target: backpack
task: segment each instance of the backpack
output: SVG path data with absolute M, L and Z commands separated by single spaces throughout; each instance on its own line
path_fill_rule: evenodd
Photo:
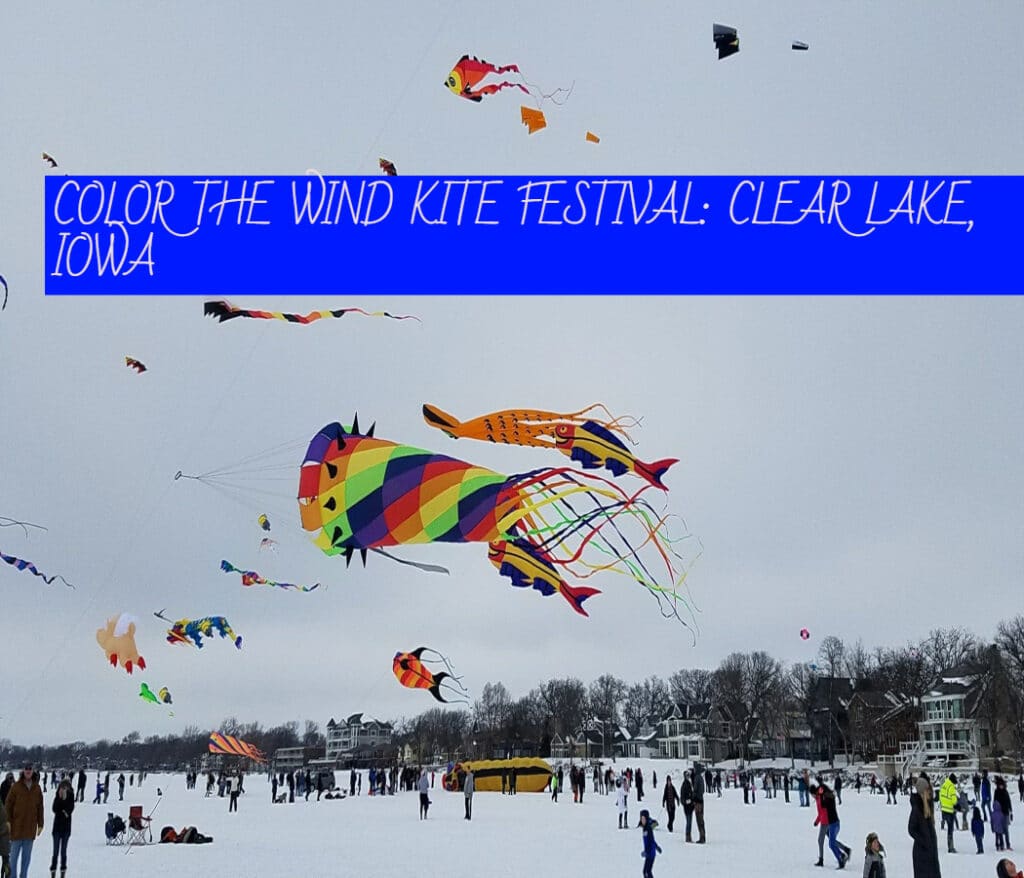
M 177 843 L 177 831 L 171 826 L 166 826 L 161 830 L 160 837 L 160 843 Z

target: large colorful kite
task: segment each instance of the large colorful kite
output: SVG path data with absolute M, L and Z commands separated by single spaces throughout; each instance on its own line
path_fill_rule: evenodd
M 131 675 L 134 668 L 146 669 L 145 659 L 140 655 L 135 641 L 136 621 L 134 617 L 125 613 L 109 618 L 104 628 L 98 629 L 96 633 L 97 642 L 103 648 L 111 667 L 119 665 Z
M 630 439 L 623 425 L 636 426 L 634 418 L 612 418 L 603 405 L 595 404 L 577 412 L 565 414 L 539 410 L 505 410 L 481 416 L 464 423 L 435 406 L 424 404 L 422 413 L 428 425 L 438 428 L 451 438 L 469 438 L 505 444 L 554 448 L 586 469 L 606 468 L 616 477 L 631 471 L 657 488 L 668 490 L 660 478 L 678 459 L 666 459 L 647 464 L 638 460 L 615 433 Z M 585 416 L 596 409 L 602 409 L 610 419 L 605 421 Z
M 608 479 L 566 468 L 545 469 L 509 476 L 422 449 L 374 438 L 372 429 L 361 435 L 357 418 L 349 430 L 337 422 L 324 427 L 310 442 L 300 473 L 299 502 L 303 529 L 318 532 L 314 542 L 327 554 L 351 557 L 358 549 L 365 563 L 367 549 L 434 542 L 487 542 L 491 561 L 516 587 L 532 587 L 548 597 L 558 591 L 576 612 L 587 616 L 582 604 L 598 590 L 569 584 L 567 578 L 586 579 L 601 571 L 617 571 L 645 587 L 658 602 L 663 614 L 686 624 L 679 615 L 679 605 L 688 606 L 681 591 L 687 574 L 676 567 L 679 556 L 665 530 L 669 516 L 658 514 L 641 495 L 651 486 L 646 484 L 630 495 Z
M 221 565 L 222 572 L 229 573 L 236 572 L 242 575 L 242 586 L 264 585 L 289 590 L 296 590 L 304 592 L 310 592 L 320 587 L 319 583 L 312 586 L 304 586 L 287 583 L 278 582 L 266 579 L 259 574 L 253 571 L 246 571 L 234 566 L 226 560 L 222 560 Z
M 430 692 L 437 701 L 444 703 L 469 703 L 467 690 L 462 686 L 460 677 L 456 676 L 448 660 L 441 654 L 427 647 L 421 647 L 411 652 L 396 653 L 393 662 L 393 673 L 400 683 L 407 688 L 424 689 Z M 434 673 L 427 665 L 428 661 L 441 663 L 447 670 Z M 457 697 L 449 698 L 443 697 L 442 692 L 450 693 Z M 425 653 L 431 653 L 437 659 L 426 659 Z
M 1 560 L 21 571 L 26 571 L 42 579 L 47 585 L 51 585 L 54 581 L 58 579 L 71 589 L 75 587 L 61 575 L 55 575 L 47 576 L 40 572 L 33 563 L 4 553 L 0 550 L 0 560 Z M 9 520 L 0 519 L 0 526 L 9 526 L 17 524 L 24 526 L 28 523 Z
M 449 73 L 444 85 L 455 95 L 479 103 L 485 95 L 493 95 L 506 88 L 518 88 L 526 94 L 531 94 L 525 84 L 505 80 L 499 83 L 480 85 L 491 74 L 520 73 L 518 65 L 512 64 L 499 67 L 474 57 L 463 55 Z
M 411 316 L 394 315 L 384 311 L 368 312 L 359 308 L 348 308 L 313 312 L 303 315 L 291 313 L 271 312 L 238 308 L 225 301 L 211 301 L 204 304 L 204 315 L 217 317 L 219 322 L 224 322 L 235 318 L 274 319 L 301 324 L 308 324 L 321 319 L 342 317 L 350 313 L 355 313 L 370 317 L 384 317 L 397 320 L 413 319 L 419 321 L 419 317 Z
M 238 649 L 242 649 L 242 636 L 236 636 L 225 617 L 216 616 L 203 618 L 194 620 L 185 618 L 173 623 L 167 634 L 167 642 L 174 644 L 185 644 L 194 645 L 200 649 L 204 646 L 203 637 L 212 638 L 215 633 L 219 633 L 221 637 L 231 640 Z M 161 611 L 153 615 L 165 621 L 170 621 Z
M 235 737 L 214 732 L 210 734 L 208 749 L 211 754 L 238 756 L 248 758 L 260 763 L 266 763 L 265 755 L 261 751 L 251 744 Z

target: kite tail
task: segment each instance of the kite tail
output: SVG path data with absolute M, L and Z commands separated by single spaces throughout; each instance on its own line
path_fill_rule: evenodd
M 529 87 L 529 92 L 538 103 L 538 108 L 540 108 L 543 101 L 550 101 L 557 106 L 563 106 L 571 95 L 575 85 L 574 80 L 568 89 L 562 88 L 556 88 L 552 93 L 546 93 L 537 85 L 529 82 L 524 78 L 524 83 Z M 561 93 L 565 93 L 565 97 L 558 99 L 557 96 Z
M 234 641 L 234 646 L 235 644 L 236 648 L 241 649 L 242 647 L 242 638 L 241 636 L 237 636 Z
M 429 690 L 435 699 L 443 703 L 447 703 L 440 693 L 440 685 L 442 681 L 450 676 L 447 672 L 440 672 L 434 676 L 434 683 L 429 688 Z

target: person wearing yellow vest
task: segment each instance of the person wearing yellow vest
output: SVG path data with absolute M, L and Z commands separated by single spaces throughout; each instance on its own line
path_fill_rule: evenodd
M 958 800 L 957 778 L 955 774 L 950 774 L 941 787 L 939 793 L 939 799 L 942 816 L 942 823 L 947 827 L 948 853 L 956 853 L 954 846 L 953 837 L 956 821 L 955 813 Z

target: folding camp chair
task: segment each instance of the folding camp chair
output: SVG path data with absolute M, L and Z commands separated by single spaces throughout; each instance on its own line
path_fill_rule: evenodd
M 151 822 L 151 817 L 143 816 L 143 806 L 136 805 L 130 807 L 128 823 L 126 844 L 130 846 L 135 845 L 143 845 L 152 843 Z

